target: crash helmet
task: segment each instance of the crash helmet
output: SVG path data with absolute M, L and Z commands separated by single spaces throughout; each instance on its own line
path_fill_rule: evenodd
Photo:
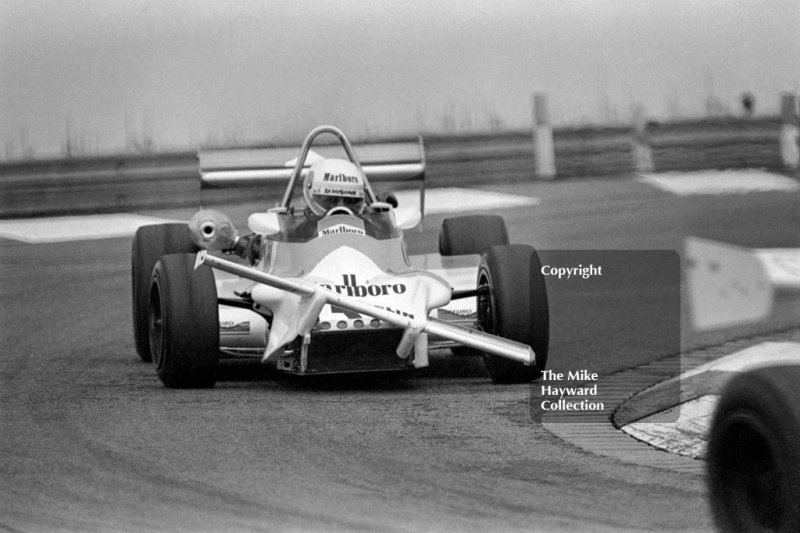
M 357 166 L 351 162 L 339 159 L 324 159 L 312 164 L 304 181 L 303 192 L 307 206 L 314 214 L 322 216 L 335 207 L 346 207 L 355 214 L 363 213 L 365 204 L 365 179 L 363 174 Z

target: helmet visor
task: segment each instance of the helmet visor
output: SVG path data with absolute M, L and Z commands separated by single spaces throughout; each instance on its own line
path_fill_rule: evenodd
M 335 207 L 345 207 L 358 212 L 363 204 L 363 197 L 351 196 L 314 195 L 314 199 L 318 205 L 327 211 Z

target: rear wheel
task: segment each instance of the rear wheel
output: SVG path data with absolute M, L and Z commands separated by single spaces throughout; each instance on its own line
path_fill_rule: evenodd
M 156 263 L 162 255 L 178 253 L 193 253 L 199 251 L 198 247 L 192 243 L 187 225 L 179 223 L 172 224 L 150 225 L 140 227 L 135 234 L 132 245 L 132 310 L 134 339 L 137 352 L 143 361 L 149 362 L 153 359 L 150 351 L 148 327 L 149 300 L 153 270 Z
M 491 246 L 508 244 L 509 240 L 504 220 L 500 216 L 492 215 L 474 215 L 444 219 L 439 237 L 439 250 L 441 255 L 446 256 L 474 254 L 481 254 Z
M 546 289 L 537 252 L 531 246 L 521 245 L 492 246 L 484 253 L 478 272 L 478 287 L 487 287 L 478 298 L 478 322 L 485 331 L 512 340 L 530 345 L 535 354 L 536 362 L 528 366 L 516 361 L 491 354 L 484 354 L 484 363 L 494 383 L 526 383 L 538 378 L 546 367 L 549 344 L 549 313 Z
M 708 481 L 712 512 L 719 530 L 725 532 L 800 532 L 800 390 L 796 387 L 800 380 L 800 366 L 776 366 L 752 370 L 736 375 L 724 388 L 712 421 L 707 456 Z
M 195 254 L 175 254 L 164 256 L 157 262 L 153 272 L 149 308 L 149 337 L 150 349 L 157 374 L 164 385 L 170 388 L 206 388 L 215 385 L 219 355 L 219 318 L 216 288 L 213 274 L 210 268 L 194 268 Z

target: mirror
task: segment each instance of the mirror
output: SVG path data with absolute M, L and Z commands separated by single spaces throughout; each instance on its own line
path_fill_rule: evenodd
M 401 229 L 410 229 L 416 226 L 420 223 L 422 216 L 418 207 L 413 205 L 399 207 L 394 210 L 396 225 Z
M 281 228 L 279 215 L 274 212 L 269 212 L 265 213 L 254 213 L 249 216 L 248 221 L 248 227 L 252 232 L 263 235 L 273 235 L 280 232 Z

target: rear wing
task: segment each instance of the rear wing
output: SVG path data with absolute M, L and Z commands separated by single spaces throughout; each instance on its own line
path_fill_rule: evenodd
M 201 190 L 257 186 L 263 184 L 289 182 L 297 162 L 298 152 L 297 148 L 264 148 L 253 149 L 205 150 L 198 152 L 200 171 Z M 417 182 L 420 192 L 420 210 L 424 216 L 425 176 L 425 162 L 423 142 L 421 136 L 417 142 L 404 142 L 355 145 L 353 149 L 369 182 L 374 183 L 397 182 Z M 319 159 L 331 157 L 348 158 L 341 146 L 335 145 L 314 146 L 308 154 L 300 176 L 304 178 L 308 171 L 308 167 Z

